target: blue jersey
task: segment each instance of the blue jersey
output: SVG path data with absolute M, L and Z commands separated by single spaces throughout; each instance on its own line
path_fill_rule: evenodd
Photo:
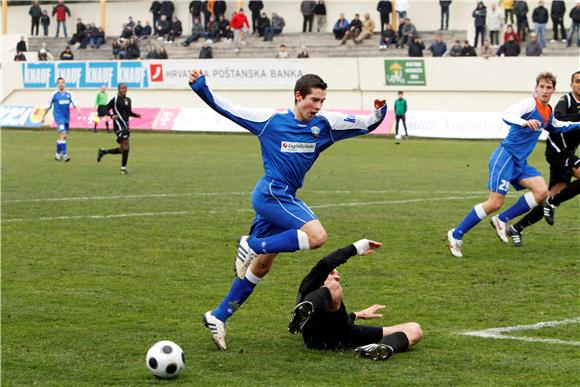
M 264 169 L 266 177 L 288 185 L 293 193 L 303 185 L 304 177 L 321 153 L 337 141 L 369 133 L 378 127 L 384 118 L 387 110 L 387 105 L 378 110 L 374 108 L 370 115 L 347 115 L 342 113 L 321 111 L 312 119 L 308 121 L 301 121 L 296 119 L 291 109 L 281 112 L 265 109 L 251 109 L 238 106 L 212 93 L 206 84 L 205 76 L 201 76 L 190 86 L 212 109 L 258 136 L 260 142 Z
M 548 106 L 551 115 L 545 121 L 537 107 L 535 97 L 530 97 L 509 108 L 503 115 L 503 120 L 509 127 L 509 132 L 507 136 L 501 144 L 514 158 L 518 163 L 523 164 L 532 152 L 541 134 L 541 130 L 535 131 L 527 127 L 522 127 L 527 121 L 533 119 L 540 121 L 542 123 L 540 128 L 553 133 L 565 133 L 580 128 L 580 123 L 563 122 L 555 119 L 551 107 Z
M 53 108 L 53 113 L 54 121 L 58 124 L 68 124 L 70 121 L 70 107 L 71 103 L 74 107 L 77 107 L 77 103 L 73 96 L 69 91 L 65 91 L 61 92 L 58 90 L 52 94 L 49 104 L 48 109 Z

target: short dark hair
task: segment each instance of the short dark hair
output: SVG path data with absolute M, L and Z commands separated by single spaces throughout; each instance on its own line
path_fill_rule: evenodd
M 538 86 L 540 81 L 543 80 L 547 81 L 551 83 L 554 89 L 556 88 L 556 78 L 552 73 L 548 72 L 541 72 L 536 78 L 536 86 Z
M 123 86 L 127 87 L 126 83 L 119 83 L 118 86 L 117 90 L 118 89 L 119 91 L 122 86 Z
M 58 78 L 57 78 L 56 82 L 58 83 L 59 80 L 61 80 L 65 81 L 64 78 L 60 77 Z
M 576 75 L 580 74 L 580 71 L 578 71 L 574 72 L 571 76 L 571 82 L 573 82 Z
M 327 85 L 322 79 L 322 78 L 317 75 L 313 74 L 306 74 L 297 80 L 294 89 L 294 94 L 299 91 L 302 98 L 310 94 L 314 88 L 325 90 L 327 89 Z M 296 104 L 296 98 L 295 101 Z

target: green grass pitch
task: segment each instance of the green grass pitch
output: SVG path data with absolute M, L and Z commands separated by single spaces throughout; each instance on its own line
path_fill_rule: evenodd
M 297 195 L 314 209 L 328 232 L 328 243 L 320 250 L 280 255 L 271 272 L 228 324 L 228 353 L 217 352 L 201 322 L 201 314 L 216 305 L 230 287 L 236 239 L 248 231 L 253 217 L 249 193 L 262 172 L 259 144 L 253 136 L 132 133 L 128 176 L 119 176 L 120 157 L 108 154 L 99 165 L 95 160 L 98 147 L 114 147 L 114 135 L 73 131 L 69 140 L 71 163 L 53 161 L 56 135 L 52 132 L 3 130 L 2 139 L 2 386 L 134 386 L 157 385 L 202 386 L 257 386 L 506 385 L 571 386 L 580 384 L 578 346 L 460 336 L 461 332 L 569 319 L 579 317 L 580 200 L 576 199 L 559 207 L 553 228 L 543 221 L 525 232 L 522 249 L 501 244 L 486 220 L 465 237 L 463 260 L 451 257 L 446 246 L 446 234 L 474 205 L 486 199 L 487 160 L 498 141 L 409 140 L 397 145 L 387 138 L 362 138 L 341 142 L 322 154 Z M 385 318 L 371 322 L 380 326 L 415 321 L 422 325 L 426 338 L 411 351 L 379 363 L 356 358 L 349 352 L 307 351 L 300 338 L 286 332 L 299 281 L 324 254 L 364 237 L 384 242 L 384 247 L 369 257 L 354 257 L 341 270 L 347 309 L 358 310 L 378 302 L 387 305 Z M 168 382 L 156 380 L 145 368 L 145 354 L 149 346 L 161 339 L 176 341 L 186 352 L 186 367 L 178 379 Z M 578 323 L 513 335 L 580 341 Z M 547 176 L 542 143 L 529 161 Z M 505 205 L 511 205 L 519 195 L 512 190 Z

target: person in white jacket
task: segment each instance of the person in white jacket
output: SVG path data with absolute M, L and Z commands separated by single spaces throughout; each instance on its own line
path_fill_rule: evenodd
M 499 45 L 499 36 L 503 26 L 503 16 L 498 8 L 495 3 L 491 3 L 491 9 L 487 13 L 486 18 L 486 22 L 489 32 L 491 45 L 497 48 Z

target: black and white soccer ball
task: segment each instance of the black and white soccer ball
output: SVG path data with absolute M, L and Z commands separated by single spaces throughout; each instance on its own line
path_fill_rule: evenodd
M 179 375 L 184 367 L 185 361 L 185 357 L 181 348 L 176 344 L 174 342 L 165 340 L 166 341 L 160 341 L 151 346 L 146 355 L 146 365 L 150 372 L 157 377 L 164 379 L 172 379 Z

